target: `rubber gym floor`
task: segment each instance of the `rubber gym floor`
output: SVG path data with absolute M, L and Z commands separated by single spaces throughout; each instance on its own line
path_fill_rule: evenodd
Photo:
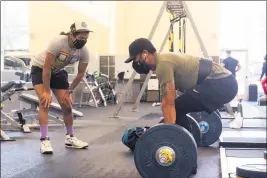
M 38 130 L 33 130 L 33 133 L 10 132 L 6 132 L 10 137 L 14 137 L 17 141 L 7 142 L 1 142 L 1 177 L 6 178 L 97 178 L 141 178 L 138 173 L 134 164 L 133 155 L 126 146 L 121 143 L 121 137 L 126 128 L 137 126 L 151 126 L 158 123 L 161 112 L 161 107 L 152 107 L 151 104 L 140 104 L 138 112 L 129 112 L 133 104 L 125 104 L 119 115 L 125 117 L 121 119 L 108 118 L 115 112 L 116 105 L 111 105 L 106 107 L 92 108 L 85 108 L 77 109 L 83 112 L 84 117 L 80 119 L 76 119 L 74 130 L 77 137 L 89 143 L 88 149 L 79 150 L 75 149 L 65 148 L 64 143 L 64 137 L 65 133 L 64 126 L 49 127 L 49 134 L 54 151 L 54 155 L 42 155 L 39 150 L 40 146 L 39 138 L 40 134 Z M 194 178 L 217 178 L 221 177 L 220 156 L 220 150 L 217 142 L 210 147 L 204 148 L 198 148 L 198 170 L 197 174 L 190 177 Z M 261 113 L 266 111 L 261 108 Z

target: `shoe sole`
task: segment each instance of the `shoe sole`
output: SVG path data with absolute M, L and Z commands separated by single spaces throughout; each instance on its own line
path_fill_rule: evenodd
M 45 151 L 43 152 L 41 151 L 42 154 L 53 154 L 53 151 Z
M 69 148 L 73 148 L 82 149 L 88 148 L 89 145 L 81 147 L 76 147 L 69 144 L 65 144 L 65 147 Z

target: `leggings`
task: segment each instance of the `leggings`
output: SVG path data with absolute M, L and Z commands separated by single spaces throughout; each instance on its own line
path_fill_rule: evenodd
M 267 82 L 267 77 L 265 77 L 261 82 L 262 87 L 265 94 L 267 94 L 266 84 Z

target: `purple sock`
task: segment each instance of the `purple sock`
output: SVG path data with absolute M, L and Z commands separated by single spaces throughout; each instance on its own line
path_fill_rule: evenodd
M 66 126 L 67 134 L 68 135 L 73 135 L 73 127 L 71 126 Z
M 41 138 L 43 138 L 47 137 L 48 131 L 48 125 L 40 125 Z

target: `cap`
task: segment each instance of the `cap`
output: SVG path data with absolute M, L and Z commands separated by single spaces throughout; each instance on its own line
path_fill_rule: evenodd
M 132 42 L 129 46 L 129 55 L 130 57 L 124 62 L 127 63 L 128 63 L 135 59 L 137 55 L 143 51 L 143 50 L 147 50 L 149 53 L 153 53 L 157 51 L 156 50 L 152 43 L 147 39 L 145 38 L 139 38 Z
M 84 32 L 82 31 L 87 32 L 92 32 L 94 31 L 89 30 L 87 23 L 83 21 L 77 21 L 70 26 L 70 30 L 73 32 Z

